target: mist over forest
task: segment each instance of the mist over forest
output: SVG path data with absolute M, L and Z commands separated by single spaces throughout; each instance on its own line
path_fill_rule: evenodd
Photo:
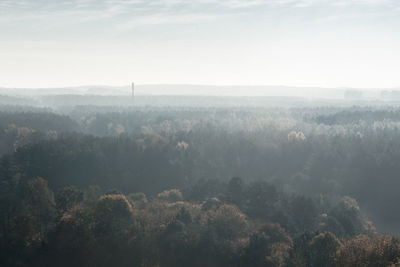
M 383 94 L 374 99 L 362 97 L 352 91 L 349 97 L 343 94 L 334 98 L 312 98 L 280 96 L 174 96 L 77 94 L 17 94 L 0 96 L 0 240 L 1 250 L 0 265 L 5 266 L 308 266 L 398 266 L 400 257 L 400 244 L 397 238 L 400 234 L 399 194 L 400 152 L 400 102 Z
M 4 0 L 0 0 L 0 267 L 400 267 L 400 0 Z

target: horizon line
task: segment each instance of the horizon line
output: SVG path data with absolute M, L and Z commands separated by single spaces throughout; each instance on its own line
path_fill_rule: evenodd
M 400 89 L 400 86 L 386 87 L 365 87 L 343 86 L 338 86 L 334 87 L 326 86 L 318 86 L 296 85 L 279 85 L 253 84 L 243 84 L 239 85 L 231 84 L 207 84 L 185 83 L 135 83 L 135 87 L 138 86 L 187 86 L 210 87 L 266 87 L 272 87 L 299 88 L 306 89 L 304 88 L 315 89 L 345 89 L 352 90 L 350 89 L 359 90 L 381 90 Z M 69 85 L 61 86 L 55 86 L 33 87 L 17 87 L 1 86 L 0 84 L 0 89 L 12 89 L 21 90 L 25 89 L 32 90 L 40 90 L 63 89 L 83 88 L 98 87 L 110 88 L 125 87 L 131 87 L 131 83 L 129 84 L 116 85 L 98 84 L 91 84 L 75 85 L 67 86 Z

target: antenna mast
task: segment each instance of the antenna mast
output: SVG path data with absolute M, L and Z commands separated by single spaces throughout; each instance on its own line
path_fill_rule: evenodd
M 133 106 L 135 101 L 134 86 L 134 82 L 132 82 L 131 85 L 132 94 L 131 97 L 132 106 Z
M 135 83 L 132 83 L 132 100 L 135 99 Z

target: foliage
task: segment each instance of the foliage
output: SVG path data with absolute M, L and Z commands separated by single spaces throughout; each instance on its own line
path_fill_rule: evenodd
M 28 109 L 24 111 L 0 112 L 0 266 L 321 266 L 400 266 L 400 246 L 398 240 L 393 237 L 376 233 L 373 226 L 380 232 L 398 233 L 398 201 L 400 146 L 400 110 L 392 107 L 262 107 L 258 108 L 196 107 L 82 107 L 60 109 L 65 115 L 42 109 Z

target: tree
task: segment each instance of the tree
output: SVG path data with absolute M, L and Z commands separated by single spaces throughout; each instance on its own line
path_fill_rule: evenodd
M 231 178 L 228 184 L 228 186 L 226 194 L 227 201 L 231 202 L 239 207 L 243 204 L 244 196 L 244 191 L 245 189 L 243 180 L 239 177 L 235 177 Z
M 247 202 L 246 208 L 249 215 L 254 218 L 265 219 L 270 219 L 274 211 L 274 206 L 278 199 L 278 193 L 273 185 L 271 185 L 266 182 L 258 182 L 251 184 L 248 188 L 246 192 Z
M 56 203 L 57 211 L 60 215 L 64 214 L 65 212 L 73 207 L 83 200 L 83 192 L 77 189 L 76 187 L 72 186 L 67 186 L 69 187 L 64 187 L 57 191 L 55 199 L 56 199 Z
M 321 233 L 317 235 L 311 240 L 310 244 L 310 248 L 312 255 L 312 266 L 318 267 L 321 266 L 332 267 L 336 266 L 335 261 L 336 251 L 340 248 L 341 244 L 334 234 L 327 232 Z
M 289 249 L 292 244 L 292 241 L 283 228 L 279 224 L 275 224 L 267 223 L 261 227 L 260 231 L 253 233 L 250 237 L 249 244 L 245 248 L 242 256 L 240 260 L 240 266 L 253 266 L 257 267 L 266 266 L 284 266 L 287 257 Z
M 95 223 L 95 229 L 99 235 L 112 234 L 116 233 L 122 230 L 128 226 L 132 223 L 133 210 L 131 205 L 125 196 L 121 194 L 117 194 L 115 195 L 105 195 L 100 198 L 95 206 L 93 214 Z
M 55 217 L 56 206 L 55 204 L 53 192 L 48 188 L 47 181 L 40 177 L 28 181 L 26 186 L 26 190 L 25 197 L 23 203 L 25 212 L 32 215 L 35 221 L 38 228 L 37 230 L 39 234 L 38 239 L 43 240 L 48 229 L 52 224 Z
M 289 259 L 288 266 L 320 267 L 326 267 L 335 266 L 335 258 L 337 249 L 341 246 L 341 244 L 334 234 L 328 232 L 316 234 L 310 232 L 306 232 L 294 238 L 293 246 L 291 250 Z
M 350 197 L 343 197 L 341 201 L 328 213 L 328 216 L 332 216 L 340 223 L 344 230 L 344 234 L 348 236 L 353 236 L 362 233 L 364 230 L 364 225 L 363 220 L 361 216 L 358 204 L 356 200 Z
M 339 266 L 348 267 L 352 266 L 356 267 L 367 266 L 400 266 L 400 245 L 399 241 L 387 235 L 374 235 L 370 237 L 363 235 L 359 235 L 344 242 L 343 246 L 338 250 L 336 264 Z
M 173 189 L 169 190 L 166 190 L 158 194 L 158 199 L 162 201 L 175 202 L 182 201 L 183 199 L 182 193 L 177 189 Z

